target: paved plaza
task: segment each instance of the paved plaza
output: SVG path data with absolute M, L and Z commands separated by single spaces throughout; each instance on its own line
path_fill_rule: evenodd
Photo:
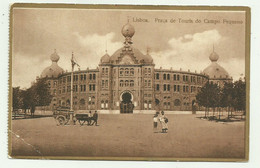
M 244 146 L 245 142 L 245 121 L 238 122 L 224 123 L 199 119 L 201 115 L 183 114 L 167 115 L 169 122 L 168 124 L 169 128 L 168 133 L 153 133 L 153 115 L 143 114 L 126 114 L 116 115 L 100 114 L 98 122 L 99 126 L 80 126 L 77 122 L 77 125 L 57 126 L 53 117 L 30 119 L 12 120 L 12 137 L 11 148 L 13 156 L 39 156 L 43 157 L 54 156 L 72 156 L 107 157 L 111 156 L 116 157 L 163 157 L 186 158 L 245 158 Z

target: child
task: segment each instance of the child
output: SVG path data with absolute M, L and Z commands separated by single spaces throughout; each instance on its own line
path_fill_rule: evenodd
M 158 113 L 160 112 L 156 112 L 156 113 L 153 118 L 153 130 L 155 134 L 157 132 L 158 120 Z

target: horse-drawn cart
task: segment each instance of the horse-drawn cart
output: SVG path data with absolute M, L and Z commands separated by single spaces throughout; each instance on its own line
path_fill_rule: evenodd
M 70 118 L 70 112 L 71 112 L 69 108 L 65 107 L 61 107 L 57 108 L 55 111 L 54 109 L 53 116 L 57 123 L 57 125 L 65 125 L 69 122 Z
M 57 108 L 53 113 L 53 116 L 57 123 L 57 125 L 64 125 L 68 124 L 70 120 L 70 116 L 72 112 L 71 112 L 69 108 L 65 107 L 59 107 L 61 108 Z M 92 120 L 94 119 L 88 115 L 90 114 L 74 114 L 72 118 L 73 124 L 75 125 L 77 121 L 78 121 L 81 126 L 82 126 L 86 121 L 88 125 L 90 125 Z

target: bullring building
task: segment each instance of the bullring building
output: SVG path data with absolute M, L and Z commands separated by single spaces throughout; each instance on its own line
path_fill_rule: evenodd
M 73 102 L 70 101 L 71 77 L 71 72 L 66 72 L 57 64 L 59 57 L 56 51 L 50 56 L 52 65 L 43 70 L 40 78 L 47 77 L 51 93 L 53 97 L 49 107 L 54 108 L 60 106 L 70 106 L 70 103 L 73 103 L 73 109 L 77 111 L 86 110 L 98 110 L 103 113 L 148 113 L 155 110 L 176 111 L 182 111 L 191 110 L 196 98 L 196 94 L 200 89 L 208 80 L 221 85 L 225 82 L 230 82 L 232 79 L 225 70 L 217 62 L 219 57 L 214 51 L 210 56 L 211 64 L 201 73 L 195 73 L 188 71 L 165 69 L 155 69 L 155 65 L 151 56 L 148 52 L 145 55 L 132 45 L 132 38 L 135 33 L 135 28 L 128 23 L 122 27 L 122 35 L 125 37 L 124 46 L 111 55 L 106 54 L 100 58 L 100 62 L 97 69 L 90 69 L 75 71 L 73 77 Z

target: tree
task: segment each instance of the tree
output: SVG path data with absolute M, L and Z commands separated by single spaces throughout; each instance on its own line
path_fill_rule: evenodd
M 235 110 L 241 110 L 245 112 L 246 104 L 246 83 L 244 81 L 240 80 L 235 82 L 234 83 L 234 106 Z
M 199 105 L 205 107 L 205 118 L 206 116 L 207 111 L 209 111 L 209 107 L 213 108 L 214 112 L 215 110 L 215 108 L 219 106 L 220 102 L 220 90 L 217 84 L 215 84 L 207 82 L 201 89 L 196 96 L 196 99 Z
M 34 102 L 35 102 L 35 105 L 40 106 L 48 106 L 51 102 L 53 96 L 52 96 L 50 92 L 50 88 L 47 82 L 49 81 L 45 78 L 42 78 L 40 79 L 32 86 Z
M 18 109 L 22 108 L 23 104 L 21 93 L 22 91 L 21 92 L 20 87 L 13 87 L 12 90 L 13 91 L 12 94 L 12 105 L 13 109 Z
M 231 108 L 233 107 L 234 103 L 234 84 L 230 82 L 226 82 L 223 87 L 221 91 L 222 91 L 221 102 L 221 106 L 223 107 L 227 107 L 228 109 L 228 119 L 229 117 L 229 113 L 231 110 L 231 116 L 232 114 Z
M 36 105 L 37 106 L 45 106 L 49 105 L 52 99 L 52 95 L 50 93 L 50 87 L 48 86 L 47 79 L 45 78 L 41 78 L 29 88 L 21 91 L 21 95 L 23 103 L 23 104 L 22 108 L 24 109 L 25 113 L 27 109 L 31 109 L 31 115 L 33 115 L 33 113 Z

